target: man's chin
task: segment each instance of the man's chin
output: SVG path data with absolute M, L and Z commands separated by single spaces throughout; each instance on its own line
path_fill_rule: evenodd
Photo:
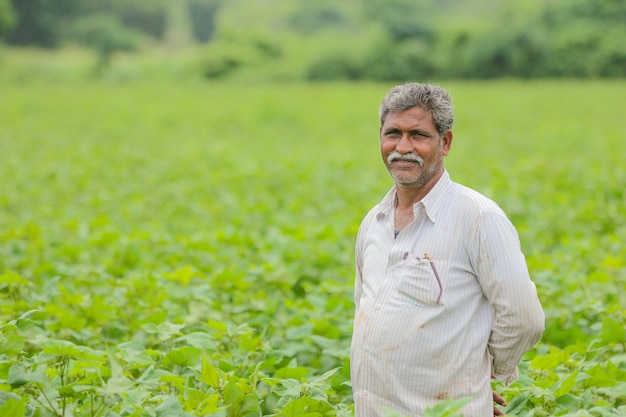
M 402 176 L 392 175 L 392 177 L 394 181 L 398 186 L 409 187 L 413 187 L 420 184 L 420 177 L 408 177 Z

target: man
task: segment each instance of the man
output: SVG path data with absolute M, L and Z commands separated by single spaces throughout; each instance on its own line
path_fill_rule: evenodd
M 356 417 L 381 417 L 389 410 L 408 416 L 420 416 L 424 409 L 448 398 L 472 398 L 462 410 L 465 417 L 485 417 L 503 414 L 494 404 L 506 405 L 504 400 L 491 389 L 491 378 L 495 377 L 507 384 L 517 377 L 517 365 L 523 354 L 539 340 L 544 329 L 544 315 L 534 285 L 530 279 L 516 230 L 497 204 L 475 191 L 453 182 L 444 167 L 444 157 L 448 155 L 453 139 L 452 128 L 454 120 L 451 98 L 445 90 L 433 85 L 410 83 L 391 88 L 380 105 L 380 142 L 382 158 L 395 183 L 383 200 L 366 215 L 359 229 L 356 246 L 355 316 L 351 353 L 351 370 Z

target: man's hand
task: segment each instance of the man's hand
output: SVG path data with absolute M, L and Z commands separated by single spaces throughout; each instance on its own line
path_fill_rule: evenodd
M 494 403 L 501 406 L 505 406 L 507 405 L 505 399 L 499 395 L 496 391 L 493 391 L 493 399 Z M 501 410 L 494 405 L 493 408 L 494 417 L 501 416 L 505 415 L 504 414 Z M 493 379 L 496 377 L 493 375 L 491 375 L 491 378 Z
M 505 406 L 507 405 L 505 399 L 499 395 L 499 394 L 494 391 L 493 392 L 493 402 L 501 406 Z M 494 417 L 497 416 L 503 416 L 504 414 L 503 412 L 494 405 L 493 409 L 494 413 Z

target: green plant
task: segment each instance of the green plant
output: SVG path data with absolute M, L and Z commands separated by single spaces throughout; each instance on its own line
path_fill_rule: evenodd
M 392 185 L 379 157 L 376 109 L 387 85 L 350 83 L 286 84 L 128 82 L 124 85 L 66 79 L 65 83 L 0 82 L 6 105 L 0 106 L 0 179 L 0 218 L 0 416 L 31 417 L 350 416 L 353 411 L 348 358 L 352 324 L 353 244 L 360 219 Z M 454 180 L 479 190 L 498 201 L 518 228 L 530 271 L 547 315 L 547 329 L 541 343 L 523 359 L 519 379 L 510 386 L 493 385 L 506 398 L 508 416 L 618 416 L 624 413 L 626 268 L 622 254 L 626 233 L 623 213 L 626 172 L 622 166 L 625 86 L 622 81 L 598 82 L 449 82 L 457 111 L 454 143 L 445 164 Z M 458 415 L 463 400 L 453 399 L 427 411 L 434 417 Z

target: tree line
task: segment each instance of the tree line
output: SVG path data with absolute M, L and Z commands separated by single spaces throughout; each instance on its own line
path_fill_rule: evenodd
M 401 80 L 421 78 L 466 78 L 473 79 L 506 77 L 527 78 L 618 78 L 626 74 L 626 0 L 554 0 L 549 2 L 522 0 L 477 0 L 470 3 L 459 0 L 317 0 L 119 0 L 0 0 L 0 41 L 14 47 L 61 48 L 70 44 L 80 44 L 98 52 L 99 66 L 106 67 L 116 52 L 158 47 L 181 47 L 193 45 L 202 51 L 198 71 L 208 78 L 224 78 L 241 71 L 259 68 L 278 74 L 290 72 L 308 80 Z

